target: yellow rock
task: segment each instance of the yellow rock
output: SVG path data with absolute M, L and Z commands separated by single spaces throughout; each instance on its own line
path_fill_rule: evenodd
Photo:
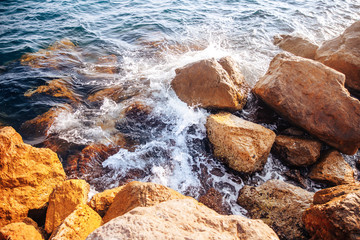
M 44 236 L 42 234 L 40 229 L 37 225 L 32 219 L 28 218 L 27 218 L 22 222 L 12 223 L 5 226 L 0 229 L 0 239 L 13 240 L 45 240 Z
M 103 217 L 106 213 L 111 204 L 112 204 L 117 193 L 123 189 L 123 186 L 122 186 L 115 188 L 106 190 L 100 193 L 94 195 L 88 204 L 92 209 L 96 211 L 99 215 Z

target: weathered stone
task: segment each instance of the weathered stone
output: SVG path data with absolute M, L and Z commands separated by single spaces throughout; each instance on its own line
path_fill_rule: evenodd
M 269 153 L 274 142 L 276 136 L 274 132 L 260 125 L 244 120 L 229 113 L 218 113 L 220 114 L 209 115 L 206 125 L 208 137 L 214 148 L 214 153 L 216 157 L 220 158 L 233 169 L 241 172 L 250 173 L 261 170 L 266 162 Z
M 154 205 L 159 203 L 165 201 L 173 199 L 182 199 L 187 197 L 171 189 L 161 185 L 152 183 L 145 183 L 133 181 L 125 185 L 117 194 L 114 199 L 113 203 L 112 203 L 103 219 L 105 223 L 110 221 L 112 219 L 122 215 L 131 210 L 137 207 L 146 207 Z
M 247 210 L 251 218 L 260 219 L 270 226 L 278 235 L 282 239 L 306 239 L 306 233 L 302 219 L 302 214 L 310 206 L 314 194 L 303 189 L 281 181 L 279 180 L 271 180 L 257 187 L 245 186 L 241 189 L 239 194 L 238 203 Z
M 199 202 L 204 204 L 206 206 L 216 211 L 217 213 L 222 214 L 230 214 L 230 212 L 229 210 L 225 208 L 223 201 L 223 197 L 220 192 L 213 188 L 210 188 L 206 193 L 205 195 L 200 196 L 199 201 Z
M 50 196 L 49 203 L 46 215 L 45 230 L 49 234 L 53 232 L 63 221 L 67 216 L 73 212 L 77 205 L 82 204 L 86 204 L 88 199 L 88 194 L 90 189 L 90 185 L 86 181 L 77 179 L 72 179 L 64 182 L 60 185 L 56 187 Z
M 298 56 L 306 58 L 313 59 L 315 58 L 316 51 L 318 48 L 318 46 L 307 39 L 300 37 L 288 35 L 279 35 L 274 37 L 274 44 L 278 46 L 282 49 L 295 55 Z
M 317 164 L 314 165 L 309 174 L 309 177 L 314 180 L 323 181 L 336 185 L 346 184 L 355 182 L 354 171 L 350 165 L 345 161 L 343 157 L 339 152 L 335 150 L 331 150 L 326 153 Z
M 84 204 L 79 204 L 73 212 L 68 216 L 66 218 L 62 223 L 53 233 L 50 238 L 50 240 L 61 240 L 65 239 L 80 240 L 85 240 L 89 234 L 102 225 L 102 220 L 100 216 L 92 209 L 88 205 Z
M 45 207 L 48 201 L 53 188 L 65 180 L 65 174 L 60 161 L 56 154 L 49 149 L 44 149 L 36 148 L 24 143 L 20 135 L 12 127 L 5 127 L 0 129 L 0 227 L 10 223 L 22 221 L 27 215 L 29 210 L 38 209 Z
M 360 105 L 360 101 L 350 96 L 349 92 L 344 87 L 344 83 L 345 79 L 344 75 L 318 62 L 312 60 L 284 54 L 278 54 L 272 61 L 266 75 L 259 80 L 253 90 L 254 93 L 281 115 L 307 131 L 321 140 L 347 154 L 355 154 L 360 145 Z
M 93 210 L 94 210 L 102 217 L 105 215 L 108 209 L 113 202 L 115 197 L 119 191 L 120 192 L 123 188 L 123 186 L 122 186 L 115 188 L 106 190 L 100 193 L 98 193 L 93 196 L 88 204 Z
M 258 240 L 278 239 L 275 233 L 265 224 L 260 220 L 251 220 L 237 215 L 227 216 L 221 215 L 192 199 L 178 199 L 160 203 L 154 206 L 146 207 L 139 207 L 103 225 L 88 236 L 87 240 L 114 239 L 216 239 L 260 239 Z
M 360 91 L 360 21 L 357 21 L 345 30 L 343 34 L 336 38 L 331 40 L 325 41 L 317 51 L 316 54 L 315 59 L 334 69 L 338 70 L 346 75 L 346 86 L 353 90 Z
M 315 193 L 314 198 L 313 205 L 304 212 L 303 219 L 307 231 L 312 235 L 312 239 L 342 240 L 353 239 L 360 239 L 360 183 L 355 184 L 341 185 L 321 190 Z
M 274 149 L 281 157 L 287 164 L 294 166 L 306 166 L 314 164 L 318 159 L 320 157 L 320 153 L 322 145 L 320 141 L 316 140 L 299 138 L 297 137 L 286 136 L 282 135 L 278 135 L 275 140 Z
M 176 75 L 170 84 L 180 99 L 190 105 L 197 105 L 204 108 L 208 108 L 225 109 L 233 111 L 242 109 L 246 102 L 248 93 L 248 86 L 236 63 L 229 57 L 218 60 L 212 59 L 202 60 L 185 66 L 176 70 Z
M 27 218 L 20 222 L 12 223 L 0 228 L 0 240 L 45 240 L 41 230 L 36 223 L 32 219 L 28 218 Z

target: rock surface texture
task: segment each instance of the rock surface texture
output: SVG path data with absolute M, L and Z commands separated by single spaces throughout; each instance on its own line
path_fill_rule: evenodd
M 360 146 L 360 101 L 350 96 L 349 92 L 344 88 L 345 76 L 342 74 L 318 62 L 312 60 L 285 54 L 278 54 L 271 62 L 268 72 L 258 81 L 253 90 L 253 92 L 263 100 L 271 107 L 281 115 L 307 131 L 321 140 L 347 154 L 355 154 Z
M 338 70 L 346 75 L 346 84 L 349 88 L 354 90 L 358 92 L 360 91 L 360 21 L 357 21 L 348 28 L 338 37 L 334 39 L 330 40 L 324 42 L 321 47 L 317 50 L 315 59 L 334 69 Z
M 229 113 L 218 113 L 220 114 L 209 115 L 206 125 L 208 137 L 213 146 L 215 156 L 221 159 L 233 169 L 242 172 L 251 173 L 262 169 L 267 160 L 268 155 L 274 142 L 276 136 L 274 132 L 262 126 L 242 119 Z
M 294 36 L 288 35 L 282 35 L 278 36 L 274 36 L 274 44 L 279 46 L 280 48 L 297 56 L 303 57 L 305 58 L 314 59 L 316 54 L 316 50 L 318 49 L 318 46 L 308 40 L 301 37 Z
M 21 222 L 27 215 L 29 210 L 45 208 L 49 198 L 49 196 L 55 187 L 64 181 L 66 177 L 60 161 L 56 154 L 49 149 L 44 149 L 36 148 L 24 143 L 20 135 L 12 127 L 5 127 L 0 129 L 0 227 L 13 222 Z
M 98 193 L 93 196 L 88 204 L 92 209 L 96 211 L 99 215 L 103 217 L 106 213 L 108 209 L 113 202 L 115 197 L 123 187 L 124 186 L 121 186 L 116 188 L 105 190 L 104 192 Z
M 263 221 L 267 224 L 276 232 L 281 239 L 307 239 L 302 217 L 303 212 L 309 207 L 312 202 L 313 196 L 314 194 L 296 186 L 277 180 L 271 180 L 257 187 L 245 186 L 241 189 L 239 194 L 238 203 L 247 210 L 251 218 L 264 220 Z
M 22 222 L 18 222 L 9 224 L 1 228 L 0 229 L 0 240 L 45 240 L 45 239 L 40 229 L 37 225 L 32 219 L 28 218 L 27 218 Z
M 242 109 L 246 102 L 249 88 L 235 61 L 230 57 L 226 57 L 217 61 L 213 59 L 202 60 L 185 66 L 176 70 L 176 75 L 171 84 L 178 97 L 189 105 L 195 106 L 199 106 L 204 108 L 223 109 L 234 111 Z
M 250 220 L 240 216 L 227 216 L 221 215 L 192 199 L 177 199 L 163 202 L 151 207 L 138 207 L 123 215 L 112 220 L 96 230 L 88 236 L 87 240 L 116 239 L 206 239 L 242 239 L 263 240 L 278 239 L 275 233 L 265 224 L 260 220 Z
M 313 239 L 341 240 L 360 239 L 360 184 L 356 182 L 356 184 L 342 185 L 321 190 L 315 193 L 314 198 L 313 205 L 311 208 L 307 209 L 303 216 L 303 220 L 305 224 L 307 231 L 312 235 Z

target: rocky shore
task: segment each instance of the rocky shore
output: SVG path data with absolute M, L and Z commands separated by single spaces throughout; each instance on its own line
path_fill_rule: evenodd
M 18 133 L 13 127 L 0 125 L 0 239 L 222 239 L 360 239 L 360 184 L 357 180 L 355 164 L 346 162 L 342 154 L 354 155 L 360 147 L 360 103 L 358 99 L 360 87 L 360 20 L 349 27 L 337 38 L 324 42 L 320 47 L 303 38 L 282 35 L 275 37 L 274 43 L 287 52 L 279 53 L 271 62 L 267 72 L 251 90 L 237 64 L 230 56 L 219 59 L 206 59 L 178 68 L 170 86 L 179 98 L 190 106 L 204 108 L 210 112 L 205 125 L 211 150 L 219 161 L 240 174 L 250 175 L 263 169 L 270 152 L 278 156 L 282 163 L 290 168 L 292 177 L 297 185 L 279 180 L 270 180 L 258 186 L 244 186 L 239 193 L 237 203 L 248 211 L 247 216 L 229 215 L 222 205 L 222 195 L 212 188 L 197 201 L 163 185 L 130 180 L 147 173 L 141 169 L 135 169 L 131 176 L 119 180 L 118 187 L 105 190 L 94 195 L 89 194 L 92 181 L 104 173 L 102 162 L 122 149 L 134 149 L 143 140 L 142 131 L 130 139 L 125 133 L 119 133 L 123 123 L 129 125 L 139 122 L 146 122 L 155 129 L 162 127 L 160 121 L 148 118 L 153 108 L 140 100 L 120 112 L 122 123 L 100 118 L 99 125 L 110 133 L 108 137 L 89 144 L 72 144 L 61 139 L 51 129 L 57 116 L 65 112 L 73 112 L 79 104 L 85 102 L 95 106 L 106 98 L 118 102 L 140 93 L 126 85 L 97 90 L 85 98 L 72 91 L 71 79 L 55 79 L 44 85 L 26 92 L 26 98 L 42 94 L 57 98 L 67 99 L 67 104 L 52 108 L 47 112 L 22 124 Z M 21 58 L 21 63 L 32 68 L 61 68 L 65 60 L 78 65 L 78 48 L 68 40 L 64 40 L 34 54 L 27 54 Z M 240 113 L 250 96 L 256 98 L 289 122 L 293 126 L 280 133 L 273 131 L 260 124 L 242 119 Z M 92 69 L 94 74 L 117 74 L 115 55 L 98 58 Z M 315 193 L 307 191 L 304 187 L 308 179 L 324 184 L 325 188 Z M 22 137 L 43 137 L 44 141 L 38 146 L 32 146 L 23 142 Z

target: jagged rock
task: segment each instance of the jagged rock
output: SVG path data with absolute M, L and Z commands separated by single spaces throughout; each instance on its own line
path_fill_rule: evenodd
M 354 172 L 351 166 L 345 161 L 343 157 L 339 152 L 335 150 L 330 150 L 332 151 L 327 152 L 316 165 L 314 165 L 309 174 L 309 177 L 314 180 L 323 181 L 336 185 L 346 184 L 355 182 Z
M 320 153 L 322 145 L 318 140 L 306 139 L 295 137 L 290 136 L 278 135 L 275 140 L 274 149 L 281 157 L 287 164 L 295 166 L 306 166 L 314 164 L 318 159 L 320 157 Z
M 102 220 L 100 216 L 92 209 L 88 205 L 84 204 L 79 204 L 73 212 L 68 216 L 66 218 L 62 223 L 53 233 L 50 238 L 50 240 L 62 240 L 66 239 L 77 240 L 85 240 L 89 234 L 102 225 Z
M 312 202 L 313 196 L 314 194 L 303 189 L 281 181 L 279 180 L 271 180 L 257 187 L 245 186 L 241 189 L 239 194 L 238 203 L 247 210 L 251 218 L 264 220 L 263 221 L 267 224 L 276 232 L 281 239 L 307 239 L 306 234 L 302 220 L 302 213 L 308 208 Z
M 220 158 L 233 169 L 241 172 L 250 173 L 261 170 L 266 162 L 269 153 L 274 142 L 276 136 L 274 132 L 260 125 L 244 120 L 229 113 L 218 113 L 220 114 L 209 115 L 206 125 L 208 137 L 214 148 L 214 153 L 216 157 Z
M 123 188 L 123 186 L 121 186 L 116 188 L 110 189 L 108 189 L 100 193 L 98 193 L 93 196 L 88 204 L 93 210 L 94 210 L 102 217 L 105 215 L 108 209 L 113 202 L 115 197 L 119 191 L 120 192 Z
M 295 55 L 298 56 L 306 58 L 313 59 L 315 58 L 316 50 L 320 47 L 306 39 L 300 37 L 288 35 L 279 35 L 274 37 L 274 44 L 278 46 L 282 49 Z
M 321 190 L 315 193 L 314 198 L 313 205 L 304 213 L 303 218 L 307 231 L 312 235 L 312 239 L 342 240 L 355 239 L 359 239 L 360 237 L 360 193 L 360 183 L 355 184 L 341 185 Z
M 271 61 L 269 69 L 265 76 L 260 79 L 252 91 L 271 107 L 281 115 L 307 131 L 321 140 L 347 154 L 355 154 L 360 146 L 360 101 L 352 97 L 344 87 L 345 76 L 342 74 L 318 62 L 312 60 L 284 54 L 279 54 Z
M 93 240 L 108 239 L 112 238 L 117 239 L 215 239 L 242 239 L 263 240 L 278 239 L 275 233 L 265 224 L 260 220 L 250 220 L 243 217 L 234 215 L 230 216 L 221 215 L 192 199 L 178 199 L 160 203 L 154 206 L 146 207 L 138 207 L 123 215 L 112 220 L 96 230 L 88 236 L 87 240 Z
M 315 59 L 334 69 L 338 70 L 346 75 L 346 86 L 356 91 L 360 91 L 360 21 L 357 21 L 349 27 L 338 37 L 324 42 L 321 46 L 316 53 Z
M 20 222 L 12 223 L 0 228 L 0 240 L 45 240 L 41 230 L 38 226 L 36 222 L 29 218 L 27 218 Z
M 223 197 L 220 192 L 213 188 L 210 188 L 206 193 L 205 195 L 200 196 L 199 201 L 199 202 L 204 204 L 206 206 L 214 210 L 218 213 L 223 215 L 230 214 L 229 209 L 226 209 L 223 202 Z
M 55 187 L 65 180 L 65 174 L 60 161 L 56 154 L 49 149 L 44 149 L 36 148 L 24 143 L 20 135 L 12 127 L 5 127 L 0 129 L 0 227 L 13 222 L 18 222 L 25 218 L 30 210 L 44 208 L 49 200 L 49 196 Z
M 227 57 L 219 60 L 212 59 L 202 60 L 185 66 L 176 70 L 176 75 L 171 84 L 178 97 L 189 105 L 197 105 L 204 108 L 208 108 L 225 109 L 233 111 L 242 109 L 246 102 L 248 93 L 248 86 L 237 65 L 231 57 Z
M 67 216 L 73 212 L 76 207 L 80 204 L 86 204 L 88 198 L 88 194 L 90 189 L 90 185 L 86 181 L 78 179 L 72 179 L 64 182 L 60 185 L 56 187 L 50 196 L 49 203 L 46 215 L 45 230 L 49 234 L 53 232 L 63 221 Z
M 115 197 L 113 202 L 109 208 L 103 219 L 105 223 L 117 217 L 122 215 L 131 210 L 137 207 L 146 207 L 154 205 L 161 202 L 173 199 L 182 199 L 187 197 L 171 189 L 161 185 L 152 183 L 145 183 L 134 181 L 127 184 L 119 191 Z

